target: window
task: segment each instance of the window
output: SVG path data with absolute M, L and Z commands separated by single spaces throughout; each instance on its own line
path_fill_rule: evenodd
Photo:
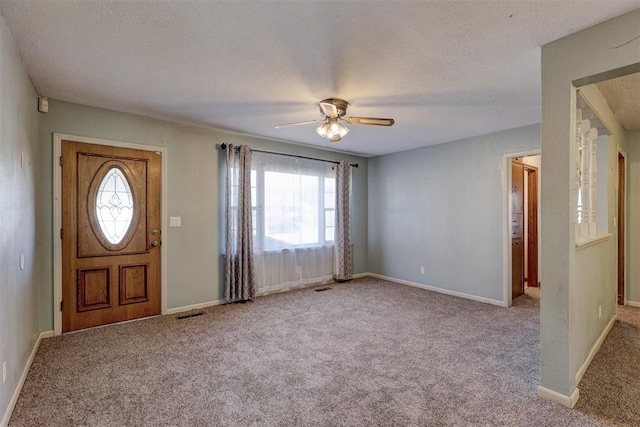
M 319 283 L 332 278 L 334 273 L 334 241 L 336 198 L 336 171 L 333 163 L 267 153 L 252 152 L 252 154 L 250 181 L 253 250 L 257 290 L 258 294 L 276 292 L 312 283 Z M 238 169 L 233 168 L 229 172 L 230 208 L 228 213 L 231 217 L 229 223 L 231 239 L 237 239 L 237 233 L 233 229 L 238 211 L 238 182 L 241 178 Z
M 324 209 L 325 223 L 324 221 L 325 239 L 326 242 L 333 242 L 334 238 L 335 222 L 335 207 L 336 197 L 335 178 L 328 178 L 324 177 Z
M 259 153 L 253 153 L 251 181 L 254 250 L 280 250 L 288 248 L 315 247 L 333 245 L 335 206 L 335 173 L 330 163 Z
M 112 244 L 117 244 L 122 241 L 130 227 L 133 219 L 134 204 L 133 195 L 128 180 L 120 168 L 116 167 L 111 167 L 102 180 L 97 191 L 95 206 L 96 217 L 101 230 L 105 238 Z

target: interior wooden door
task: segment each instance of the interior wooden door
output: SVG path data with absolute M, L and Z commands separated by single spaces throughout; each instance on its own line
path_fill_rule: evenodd
M 625 159 L 623 155 L 619 153 L 618 156 L 618 190 L 617 229 L 618 245 L 617 249 L 618 259 L 617 271 L 618 281 L 617 285 L 618 293 L 618 304 L 624 305 L 625 301 L 625 237 L 626 229 L 625 231 L 626 220 L 625 216 L 626 210 L 626 198 L 625 165 Z
M 538 169 L 532 166 L 526 165 L 525 168 L 527 175 L 527 216 L 527 264 L 527 286 L 536 287 L 539 285 L 538 272 Z
M 512 159 L 512 184 L 511 191 L 512 201 L 511 205 L 512 211 L 512 234 L 511 238 L 512 242 L 512 299 L 524 294 L 524 236 L 523 231 L 524 225 L 523 221 L 524 215 L 524 168 L 522 159 Z
M 160 314 L 161 299 L 160 290 L 160 211 L 161 155 L 157 152 L 63 141 L 61 162 L 62 172 L 62 323 L 64 332 Z

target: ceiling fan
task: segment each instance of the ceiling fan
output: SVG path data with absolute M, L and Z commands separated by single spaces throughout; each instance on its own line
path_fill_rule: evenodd
M 349 117 L 344 117 L 346 113 L 348 105 L 347 101 L 336 98 L 329 98 L 319 102 L 321 114 L 325 117 L 321 119 L 276 125 L 275 128 L 280 129 L 310 124 L 320 123 L 321 124 L 316 130 L 320 136 L 334 142 L 340 141 L 350 130 L 340 122 L 345 122 L 353 124 L 373 125 L 382 126 L 391 126 L 395 123 L 393 118 Z

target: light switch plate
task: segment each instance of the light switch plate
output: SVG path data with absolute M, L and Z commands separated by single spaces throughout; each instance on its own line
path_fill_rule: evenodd
M 170 227 L 181 227 L 181 217 L 170 217 Z

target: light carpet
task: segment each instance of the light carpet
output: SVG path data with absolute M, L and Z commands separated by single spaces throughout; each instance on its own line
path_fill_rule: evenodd
M 627 426 L 640 426 L 640 308 L 624 306 L 618 306 L 618 320 L 614 325 L 592 362 L 579 385 L 580 397 L 575 409 L 608 425 Z
M 276 425 L 281 426 L 386 426 L 490 425 L 526 426 L 603 425 L 602 420 L 586 412 L 574 411 L 536 396 L 539 379 L 539 316 L 538 299 L 525 295 L 515 300 L 513 307 L 503 308 L 365 277 L 322 292 L 306 289 L 259 298 L 250 303 L 211 307 L 201 316 L 178 320 L 174 315 L 89 330 L 43 340 L 38 351 L 11 420 L 11 426 L 153 426 L 157 425 L 214 426 Z

